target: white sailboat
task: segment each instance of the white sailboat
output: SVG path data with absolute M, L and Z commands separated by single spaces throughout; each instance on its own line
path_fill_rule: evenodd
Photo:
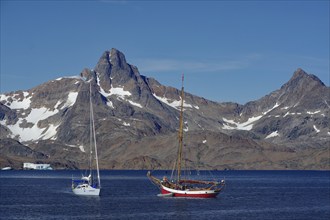
M 90 151 L 89 164 L 89 174 L 85 176 L 82 176 L 82 178 L 78 180 L 76 180 L 72 179 L 72 189 L 73 193 L 77 195 L 98 196 L 100 195 L 101 187 L 99 169 L 98 158 L 96 141 L 95 128 L 93 109 L 92 102 L 92 98 L 91 83 L 90 81 L 90 86 L 89 90 L 90 96 L 89 102 L 90 100 L 90 148 L 89 153 Z M 96 166 L 96 171 L 97 179 L 96 181 L 93 177 L 93 172 L 92 168 L 93 160 L 93 147 L 94 149 L 95 160 Z

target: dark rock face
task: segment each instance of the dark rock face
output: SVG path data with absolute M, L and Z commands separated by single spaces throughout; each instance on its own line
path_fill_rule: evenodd
M 33 161 L 45 161 L 58 168 L 82 168 L 86 166 L 86 153 L 89 147 L 89 83 L 92 87 L 92 96 L 101 168 L 117 169 L 170 169 L 176 157 L 178 120 L 179 116 L 180 90 L 162 85 L 154 79 L 140 75 L 137 67 L 127 63 L 124 54 L 115 49 L 104 52 L 93 70 L 84 68 L 79 76 L 61 78 L 47 82 L 27 91 L 19 91 L 0 95 L 0 136 L 3 146 L 0 156 L 0 165 Z M 197 165 L 201 169 L 329 169 L 327 145 L 329 146 L 330 133 L 329 129 L 330 90 L 315 76 L 298 69 L 289 81 L 279 89 L 259 99 L 242 105 L 235 103 L 217 103 L 185 92 L 184 107 L 185 153 L 189 158 L 186 163 L 192 167 Z
M 43 159 L 47 158 L 47 156 L 39 152 L 37 152 L 33 150 L 28 147 L 23 145 L 19 142 L 9 138 L 5 138 L 0 140 L 0 151 L 1 155 L 12 156 L 17 156 L 30 158 L 39 159 Z

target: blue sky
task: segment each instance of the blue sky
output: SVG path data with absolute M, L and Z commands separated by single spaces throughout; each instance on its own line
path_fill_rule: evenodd
M 78 75 L 84 67 L 94 68 L 103 51 L 116 48 L 124 53 L 128 62 L 138 67 L 142 75 L 155 78 L 164 85 L 180 88 L 181 73 L 185 73 L 185 88 L 188 92 L 215 101 L 231 101 L 243 104 L 249 101 L 255 100 L 279 88 L 290 79 L 295 69 L 300 68 L 319 77 L 329 87 L 329 1 L 180 1 L 109 1 L 105 0 L 93 1 L 1 1 L 1 93 L 12 91 L 29 89 L 47 81 L 64 76 Z

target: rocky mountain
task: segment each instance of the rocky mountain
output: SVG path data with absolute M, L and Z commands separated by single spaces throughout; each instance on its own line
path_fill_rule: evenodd
M 79 76 L 65 77 L 50 81 L 26 91 L 17 91 L 0 95 L 0 166 L 22 167 L 21 162 L 41 162 L 50 163 L 56 168 L 85 168 L 89 139 L 89 92 L 89 82 L 92 82 L 92 96 L 96 125 L 97 138 L 101 168 L 106 169 L 171 169 L 176 157 L 177 145 L 177 130 L 179 123 L 180 90 L 162 85 L 154 79 L 140 75 L 137 67 L 127 63 L 124 54 L 115 49 L 103 53 L 94 69 L 83 69 Z M 308 74 L 301 69 L 297 69 L 290 80 L 279 89 L 257 100 L 242 105 L 234 103 L 218 103 L 187 93 L 184 99 L 184 135 L 186 166 L 202 169 L 330 169 L 329 150 L 330 129 L 329 131 L 330 89 L 326 86 L 314 75 Z

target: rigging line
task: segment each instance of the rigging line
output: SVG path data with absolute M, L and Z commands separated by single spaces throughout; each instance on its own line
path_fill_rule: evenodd
M 89 95 L 90 113 L 90 139 L 89 143 L 90 141 L 90 146 L 89 150 L 90 152 L 89 165 L 90 175 L 92 172 L 92 152 L 93 154 L 92 147 L 93 135 L 92 131 L 93 127 L 92 128 L 93 124 L 92 126 L 93 118 L 92 120 L 93 115 L 92 104 L 92 96 L 91 83 L 90 81 Z
M 173 176 L 174 176 L 175 169 L 177 162 L 176 160 L 173 165 L 172 171 L 170 179 L 173 180 Z
M 217 181 L 216 177 L 214 176 L 211 170 L 209 170 L 209 175 L 210 173 L 211 179 L 214 179 L 212 180 Z
M 88 171 L 90 171 L 89 166 L 87 167 L 81 168 L 80 171 L 82 177 L 87 176 L 88 176 Z M 86 154 L 83 155 L 82 160 L 83 161 L 88 161 L 90 164 L 90 159 L 87 153 Z M 82 146 L 84 146 L 85 142 L 83 138 L 82 141 Z M 84 119 L 86 119 L 83 121 L 87 120 L 87 118 L 85 114 L 83 115 L 85 115 Z M 84 128 L 86 127 L 84 123 L 83 122 Z M 90 118 L 89 116 L 89 121 L 87 122 L 90 122 Z M 83 136 L 85 137 L 85 132 Z M 87 152 L 88 152 L 89 149 L 87 149 Z
M 174 175 L 175 171 L 176 172 L 177 176 L 176 180 L 179 181 L 178 174 L 178 173 L 180 169 L 179 170 L 179 166 L 181 166 L 179 162 L 180 158 L 180 135 L 179 133 L 178 135 L 179 144 L 178 147 L 176 156 L 177 155 L 178 155 L 175 161 L 174 162 L 172 170 L 171 177 L 170 179 L 173 180 L 174 178 L 175 173 Z M 180 129 L 180 127 L 178 131 L 179 131 L 180 134 Z M 180 124 L 180 120 L 179 118 L 179 122 Z
M 92 123 L 94 143 L 94 147 L 96 162 L 97 173 L 98 183 L 98 188 L 101 188 L 100 177 L 99 171 L 98 156 L 96 142 L 96 135 L 95 128 L 94 117 L 92 103 L 91 101 L 91 109 Z M 91 83 L 90 85 L 90 92 L 91 90 Z
M 86 153 L 84 155 L 83 161 L 88 161 L 88 166 L 81 169 L 81 173 L 82 177 L 86 176 L 87 177 L 91 171 L 91 159 L 92 161 L 91 152 L 91 137 L 89 139 L 89 148 L 87 148 L 88 146 L 86 143 Z M 89 123 L 89 131 L 90 137 L 91 135 L 91 123 L 90 110 L 90 106 L 89 108 L 89 115 L 86 115 L 85 113 L 85 119 L 87 123 L 88 125 Z M 86 92 L 89 90 L 85 91 L 86 95 L 90 95 L 90 94 Z M 85 129 L 88 126 L 84 126 Z M 85 142 L 86 141 L 83 141 L 83 145 Z

